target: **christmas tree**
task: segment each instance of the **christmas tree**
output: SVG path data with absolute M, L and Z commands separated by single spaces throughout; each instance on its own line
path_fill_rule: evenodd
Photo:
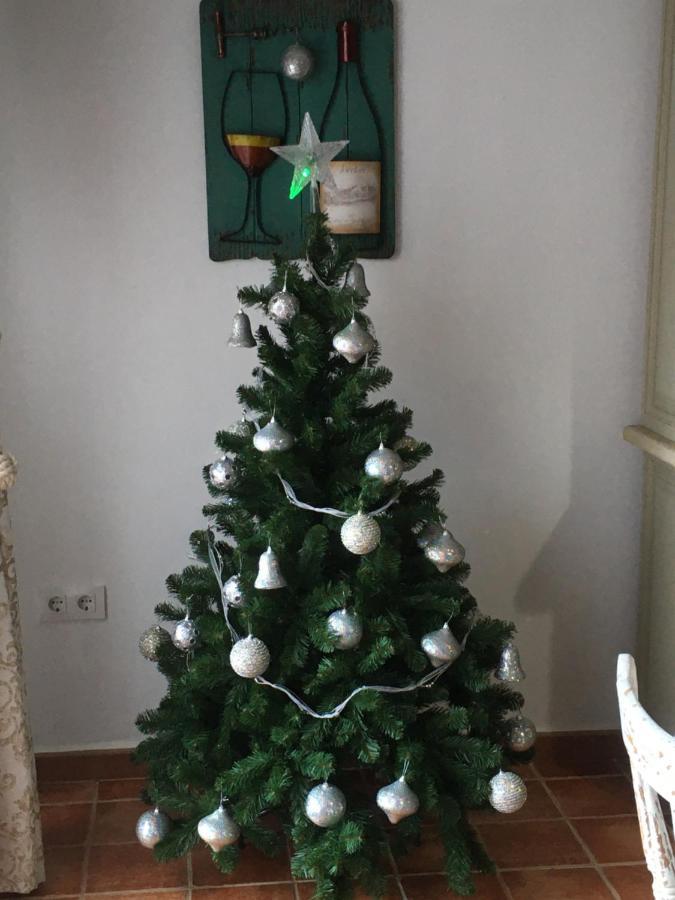
M 216 435 L 221 456 L 203 472 L 212 500 L 203 510 L 210 526 L 190 536 L 195 563 L 167 580 L 173 600 L 156 607 L 161 620 L 178 621 L 173 638 L 158 625 L 142 635 L 141 648 L 168 679 L 168 691 L 157 709 L 141 714 L 137 723 L 145 737 L 136 754 L 150 768 L 146 799 L 154 805 L 139 821 L 138 836 L 161 860 L 185 854 L 204 838 L 222 872 L 233 870 L 245 842 L 273 854 L 283 839 L 264 814 L 273 812 L 291 840 L 293 875 L 316 882 L 316 898 L 347 897 L 357 881 L 374 898 L 383 891 L 387 848 L 400 855 L 420 844 L 422 820 L 436 820 L 446 850 L 449 887 L 461 895 L 473 893 L 471 870 L 491 868 L 466 821 L 466 810 L 489 802 L 504 813 L 521 807 L 526 791 L 518 775 L 501 771 L 510 760 L 526 758 L 534 739 L 530 722 L 517 714 L 524 700 L 508 685 L 522 678 L 511 624 L 481 616 L 465 583 L 469 569 L 439 507 L 440 470 L 415 481 L 413 468 L 432 453 L 430 446 L 411 437 L 412 411 L 386 398 L 374 403 L 371 395 L 391 383 L 365 310 L 368 293 L 359 263 L 331 237 L 323 215 L 309 216 L 306 265 L 277 258 L 270 286 L 242 288 L 231 344 L 255 346 L 245 308 L 259 307 L 278 326 L 258 328 L 255 383 L 237 389 L 245 414 L 237 425 Z

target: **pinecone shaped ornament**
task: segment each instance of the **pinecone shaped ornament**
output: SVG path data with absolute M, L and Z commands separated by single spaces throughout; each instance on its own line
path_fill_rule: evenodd
M 136 825 L 136 835 L 139 842 L 143 847 L 150 849 L 154 848 L 160 841 L 167 837 L 171 829 L 171 821 L 168 816 L 157 808 L 153 810 L 149 810 L 141 814 Z
M 376 549 L 380 542 L 381 536 L 380 526 L 374 518 L 360 511 L 358 513 L 346 519 L 341 529 L 341 539 L 344 546 L 352 553 L 356 555 L 366 555 Z
M 305 804 L 305 811 L 308 818 L 318 827 L 327 828 L 337 824 L 344 816 L 346 809 L 346 799 L 344 793 L 337 787 L 325 782 L 314 787 L 307 796 Z
M 221 489 L 226 489 L 232 485 L 234 477 L 234 464 L 231 458 L 226 455 L 222 455 L 212 463 L 209 469 L 209 481 L 213 487 Z
M 186 613 L 185 619 L 177 623 L 172 640 L 175 646 L 179 649 L 185 652 L 192 650 L 196 646 L 198 638 L 198 633 L 196 625 L 189 617 L 189 613 Z
M 529 751 L 534 745 L 536 741 L 536 729 L 534 723 L 528 718 L 521 714 L 519 714 L 505 721 L 505 730 L 506 744 L 509 750 L 516 753 L 523 753 Z
M 380 789 L 377 794 L 376 801 L 378 807 L 384 812 L 391 823 L 396 824 L 402 820 L 418 812 L 420 804 L 419 798 L 407 784 L 405 776 L 401 776 L 398 780 Z
M 462 562 L 465 556 L 465 549 L 454 537 L 447 529 L 443 529 L 441 535 L 427 544 L 424 551 L 426 558 L 430 560 L 441 573 L 445 573 Z
M 379 448 L 371 453 L 367 458 L 364 467 L 366 474 L 370 477 L 378 480 L 387 485 L 398 481 L 403 473 L 404 469 L 403 463 L 399 455 L 395 451 L 384 446 L 383 442 L 380 442 Z
M 162 646 L 166 645 L 171 643 L 171 636 L 168 631 L 159 625 L 155 624 L 142 633 L 139 639 L 139 649 L 142 656 L 146 659 L 154 662 L 158 661 L 160 651 Z
M 345 287 L 352 289 L 364 299 L 368 299 L 371 293 L 367 287 L 364 268 L 361 263 L 355 260 L 352 264 L 348 272 L 345 283 Z
M 462 647 L 453 634 L 447 622 L 441 629 L 427 634 L 421 639 L 421 647 L 434 667 L 439 667 L 447 663 L 452 663 L 461 655 Z
M 246 605 L 246 598 L 241 586 L 241 580 L 240 575 L 232 575 L 227 581 L 223 587 L 223 593 L 226 603 L 230 606 L 236 608 L 240 608 Z
M 289 432 L 276 422 L 274 414 L 268 424 L 255 433 L 253 440 L 254 445 L 261 453 L 274 452 L 281 452 L 289 450 L 294 445 L 294 437 Z
M 252 348 L 256 346 L 256 341 L 253 335 L 249 316 L 240 308 L 234 317 L 231 334 L 227 345 L 236 348 Z
M 232 668 L 240 677 L 252 679 L 262 675 L 270 665 L 270 653 L 263 641 L 250 635 L 234 643 L 230 653 L 230 664 Z
M 527 799 L 527 788 L 521 777 L 515 773 L 501 771 L 491 779 L 490 784 L 489 802 L 496 811 L 507 814 L 515 813 L 523 807 Z
M 278 558 L 269 544 L 267 550 L 260 556 L 259 561 L 258 573 L 254 583 L 254 587 L 259 590 L 273 590 L 283 588 L 287 586 L 286 580 L 282 574 Z
M 200 820 L 197 828 L 200 838 L 216 853 L 221 851 L 224 847 L 232 845 L 238 841 L 240 834 L 240 828 L 221 803 L 218 808 Z
M 371 334 L 358 323 L 354 316 L 349 325 L 335 335 L 333 341 L 333 347 L 339 354 L 349 362 L 353 364 L 358 362 L 375 348 L 375 342 Z
M 518 649 L 513 641 L 507 641 L 502 650 L 499 664 L 495 674 L 496 680 L 507 683 L 517 683 L 521 682 L 525 679 L 526 675 L 521 665 L 519 653 Z

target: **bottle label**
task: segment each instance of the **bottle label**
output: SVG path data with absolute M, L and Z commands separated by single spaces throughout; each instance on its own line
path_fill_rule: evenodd
M 356 25 L 350 21 L 342 21 L 338 27 L 338 59 L 340 63 L 358 62 L 358 45 Z

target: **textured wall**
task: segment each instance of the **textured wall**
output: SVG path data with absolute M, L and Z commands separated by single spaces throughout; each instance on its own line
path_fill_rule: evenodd
M 372 316 L 395 377 L 392 394 L 417 410 L 415 433 L 431 441 L 447 478 L 445 501 L 453 529 L 466 545 L 474 568 L 471 584 L 483 609 L 519 621 L 530 711 L 542 728 L 595 728 L 615 725 L 613 678 L 615 653 L 633 647 L 637 590 L 640 478 L 639 454 L 621 443 L 621 428 L 639 413 L 661 4 L 656 0 L 462 0 L 400 0 L 399 13 L 400 250 L 395 259 L 368 264 Z M 267 266 L 258 262 L 214 264 L 207 259 L 197 0 L 5 0 L 0 6 L 0 329 L 0 420 L 4 442 L 18 456 L 21 470 L 13 501 L 31 710 L 37 743 L 43 748 L 133 742 L 135 713 L 160 698 L 163 680 L 137 653 L 136 642 L 163 593 L 164 576 L 185 564 L 188 532 L 201 523 L 201 467 L 213 454 L 212 433 L 237 417 L 233 389 L 247 375 L 253 356 L 225 347 L 237 285 L 265 281 Z M 34 590 L 43 584 L 83 585 L 106 582 L 111 610 L 107 623 L 41 626 Z

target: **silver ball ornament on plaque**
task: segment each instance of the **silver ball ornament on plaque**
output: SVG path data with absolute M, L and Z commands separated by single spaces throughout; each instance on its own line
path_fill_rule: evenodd
M 140 844 L 144 847 L 150 849 L 154 848 L 160 841 L 167 837 L 171 830 L 171 821 L 167 815 L 156 808 L 153 810 L 149 810 L 141 814 L 136 824 L 136 836 Z
M 255 433 L 253 440 L 254 445 L 261 453 L 276 452 L 282 452 L 290 449 L 293 446 L 295 438 L 289 432 L 276 422 L 274 414 L 268 424 Z
M 421 647 L 434 667 L 439 667 L 445 664 L 454 662 L 462 653 L 462 647 L 453 634 L 447 623 L 440 629 L 429 633 L 423 636 L 421 640 Z
M 310 821 L 319 827 L 326 828 L 336 825 L 342 820 L 346 811 L 346 799 L 344 793 L 338 788 L 325 782 L 311 789 L 307 796 L 305 804 L 305 812 Z
M 333 347 L 339 354 L 349 362 L 353 364 L 358 362 L 375 348 L 375 341 L 371 334 L 358 323 L 354 317 L 348 325 L 333 337 Z
M 441 573 L 445 573 L 462 562 L 465 556 L 465 549 L 454 537 L 447 529 L 443 529 L 441 535 L 428 543 L 424 550 L 425 555 L 428 560 L 432 562 Z
M 237 641 L 233 646 L 230 652 L 230 664 L 235 673 L 241 677 L 251 679 L 262 675 L 270 665 L 270 653 L 263 641 L 250 635 Z
M 345 609 L 334 611 L 328 618 L 327 623 L 328 630 L 331 635 L 337 638 L 336 647 L 341 650 L 347 650 L 356 648 L 362 639 L 363 631 L 361 620 L 356 614 Z
M 489 802 L 496 811 L 506 814 L 515 813 L 523 807 L 527 799 L 527 788 L 521 777 L 515 773 L 501 771 L 490 780 Z
M 519 651 L 513 641 L 507 641 L 502 650 L 499 664 L 495 674 L 496 680 L 506 683 L 520 683 L 525 679 L 526 674 L 521 665 Z
M 199 836 L 215 853 L 220 852 L 224 847 L 232 845 L 238 841 L 240 834 L 240 828 L 221 803 L 215 811 L 199 820 L 197 828 Z
M 370 477 L 378 480 L 387 485 L 398 481 L 403 473 L 404 469 L 403 463 L 398 454 L 393 450 L 385 447 L 382 441 L 379 448 L 371 453 L 366 459 L 364 467 L 366 474 Z
M 376 799 L 377 806 L 384 812 L 391 823 L 396 824 L 402 820 L 418 812 L 420 804 L 419 798 L 407 784 L 405 776 L 401 776 L 398 780 L 380 789 L 377 794 Z
M 234 478 L 234 464 L 231 458 L 226 455 L 222 455 L 212 463 L 209 469 L 209 481 L 213 487 L 221 489 L 226 489 L 232 485 Z
M 417 544 L 420 549 L 424 549 L 431 543 L 438 539 L 443 533 L 443 526 L 436 522 L 429 522 L 422 528 L 417 537 Z
M 283 588 L 287 586 L 286 580 L 282 573 L 277 555 L 269 545 L 267 549 L 260 557 L 257 576 L 254 583 L 254 587 L 259 590 L 273 590 Z
M 155 662 L 158 660 L 160 649 L 164 646 L 171 643 L 171 636 L 167 630 L 157 624 L 150 627 L 142 633 L 139 639 L 139 649 L 142 656 L 148 660 Z
M 282 56 L 281 61 L 281 69 L 284 76 L 295 82 L 301 82 L 307 79 L 313 72 L 315 65 L 315 61 L 313 53 L 305 46 L 297 42 L 288 47 Z
M 185 652 L 192 650 L 196 646 L 198 639 L 198 632 L 195 622 L 189 618 L 189 613 L 186 617 L 176 625 L 172 639 L 175 646 L 179 649 Z
M 406 435 L 395 442 L 393 446 L 393 449 L 398 452 L 402 450 L 408 452 L 413 452 L 418 448 L 419 443 L 413 436 Z M 417 465 L 415 462 L 402 460 L 404 471 L 408 471 L 412 469 Z
M 236 348 L 252 348 L 256 346 L 256 341 L 253 335 L 249 316 L 240 308 L 234 317 L 233 321 L 231 334 L 227 345 Z
M 346 519 L 341 528 L 341 539 L 344 546 L 352 553 L 356 555 L 366 555 L 376 549 L 380 542 L 381 536 L 381 529 L 375 518 L 362 512 L 358 513 Z
M 529 751 L 534 745 L 536 741 L 536 729 L 534 723 L 528 718 L 519 714 L 505 721 L 505 736 L 506 744 L 509 750 L 516 753 L 523 753 Z
M 347 274 L 345 282 L 345 287 L 352 289 L 364 299 L 368 299 L 371 294 L 366 284 L 365 271 L 361 263 L 355 260 L 352 264 Z
M 242 588 L 240 575 L 232 575 L 225 583 L 223 587 L 223 595 L 226 602 L 229 606 L 236 608 L 240 608 L 246 605 L 246 598 Z

